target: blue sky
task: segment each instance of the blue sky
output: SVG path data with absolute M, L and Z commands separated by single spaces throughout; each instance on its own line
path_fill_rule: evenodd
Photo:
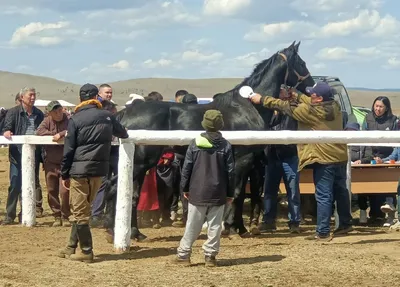
M 255 64 L 296 40 L 301 40 L 300 53 L 313 75 L 330 75 L 339 76 L 347 87 L 399 88 L 398 79 L 400 64 L 400 1 L 390 0 L 224 0 L 112 0 L 0 0 L 0 70 L 47 76 L 76 83 L 92 82 L 97 83 L 146 77 L 202 78 L 225 77 L 246 77 Z

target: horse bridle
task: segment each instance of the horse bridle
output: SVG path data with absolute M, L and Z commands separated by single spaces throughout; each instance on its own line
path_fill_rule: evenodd
M 282 53 L 278 53 L 278 55 L 279 55 L 283 58 L 286 63 L 286 70 L 284 82 L 284 85 L 287 86 L 287 81 L 289 74 L 289 67 L 288 60 L 286 55 Z M 296 89 L 298 85 L 302 83 L 303 81 L 309 77 L 310 77 L 310 73 L 304 76 L 301 76 L 293 67 L 293 72 L 294 72 L 298 79 L 296 85 L 292 88 Z

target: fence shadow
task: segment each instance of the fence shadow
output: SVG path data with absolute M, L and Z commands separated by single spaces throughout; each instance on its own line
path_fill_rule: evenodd
M 226 267 L 242 265 L 249 265 L 264 262 L 278 262 L 286 258 L 285 256 L 279 255 L 270 255 L 268 256 L 260 256 L 243 258 L 231 259 L 218 259 L 217 262 L 217 267 Z M 190 265 L 191 267 L 200 266 L 204 266 L 204 263 L 198 263 Z
M 169 256 L 169 255 L 176 254 L 176 247 L 164 248 L 148 248 L 142 247 L 144 248 L 131 247 L 129 252 L 121 254 L 100 254 L 96 255 L 95 262 L 110 261 L 127 260 L 140 259 L 153 258 Z

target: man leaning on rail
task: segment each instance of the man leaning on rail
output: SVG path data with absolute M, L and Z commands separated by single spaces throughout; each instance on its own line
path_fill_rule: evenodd
M 323 143 L 319 144 L 298 144 L 299 167 L 298 172 L 308 165 L 313 169 L 314 184 L 316 189 L 315 193 L 317 204 L 317 225 L 315 235 L 305 238 L 311 240 L 330 240 L 330 219 L 332 212 L 332 203 L 336 200 L 339 217 L 339 227 L 334 231 L 334 235 L 345 234 L 353 230 L 352 225 L 352 216 L 350 212 L 350 200 L 346 184 L 347 148 L 345 144 L 334 144 Z M 287 97 L 279 100 L 269 96 L 262 96 L 258 94 L 252 94 L 250 100 L 256 104 L 261 104 L 265 107 L 271 109 L 276 109 L 298 121 L 298 130 L 307 130 L 311 131 L 324 130 L 342 130 L 343 124 L 342 114 L 339 104 L 334 100 L 334 96 L 328 83 L 324 82 L 319 82 L 313 87 L 308 87 L 306 90 L 310 97 L 290 91 Z
M 120 124 L 110 112 L 102 109 L 102 104 L 96 99 L 98 92 L 97 86 L 89 84 L 84 84 L 80 90 L 80 99 L 81 103 L 75 108 L 75 114 L 70 118 L 65 139 L 63 158 L 61 165 L 61 174 L 63 186 L 70 189 L 70 204 L 72 215 L 71 223 L 72 223 L 70 238 L 67 247 L 61 250 L 58 255 L 63 258 L 69 258 L 76 261 L 81 261 L 89 263 L 93 262 L 93 248 L 92 237 L 89 225 L 89 219 L 91 215 L 91 205 L 102 182 L 102 178 L 108 174 L 112 136 L 123 138 L 128 138 L 127 130 Z M 81 252 L 75 253 L 79 241 Z

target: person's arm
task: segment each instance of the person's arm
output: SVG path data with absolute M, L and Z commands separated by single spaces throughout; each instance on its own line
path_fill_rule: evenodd
M 361 149 L 361 163 L 363 164 L 367 164 L 371 162 L 372 159 L 373 161 L 373 154 L 371 146 L 362 146 Z
M 297 102 L 285 101 L 268 96 L 261 97 L 261 102 L 264 107 L 271 109 L 276 109 L 285 114 L 300 122 L 311 124 L 316 120 L 310 115 L 309 108 L 308 104 L 302 103 L 298 104 Z
M 70 175 L 69 174 L 70 169 L 72 165 L 75 152 L 77 144 L 76 139 L 76 127 L 73 120 L 69 120 L 68 127 L 66 135 L 64 142 L 64 146 L 63 159 L 61 163 L 61 176 L 63 180 L 69 179 Z
M 126 129 L 120 123 L 114 116 L 111 116 L 112 123 L 113 127 L 113 136 L 120 138 L 128 138 L 129 136 Z
M 393 160 L 398 161 L 399 159 L 399 154 L 400 150 L 397 146 L 396 148 L 394 148 L 393 152 L 387 157 L 382 159 L 383 162 Z
M 180 187 L 182 192 L 184 193 L 188 193 L 189 191 L 190 180 L 193 169 L 193 149 L 194 141 L 192 141 L 188 148 L 184 161 L 184 163 L 181 172 L 181 178 Z
M 9 110 L 6 115 L 4 120 L 3 131 L 2 129 L 3 134 L 7 132 L 8 132 L 12 133 L 9 135 L 13 135 L 15 132 L 15 114 L 16 110 L 14 109 L 10 110 Z
M 50 118 L 48 117 L 46 117 L 41 123 L 38 128 L 36 132 L 36 135 L 41 136 L 50 136 L 55 134 L 50 131 Z
M 308 96 L 303 94 L 299 94 L 297 97 L 297 101 L 300 103 L 312 104 L 311 103 L 311 97 Z
M 231 144 L 228 143 L 226 153 L 226 163 L 228 178 L 228 184 L 227 197 L 229 198 L 233 198 L 234 196 L 235 182 L 235 171 L 234 158 Z

